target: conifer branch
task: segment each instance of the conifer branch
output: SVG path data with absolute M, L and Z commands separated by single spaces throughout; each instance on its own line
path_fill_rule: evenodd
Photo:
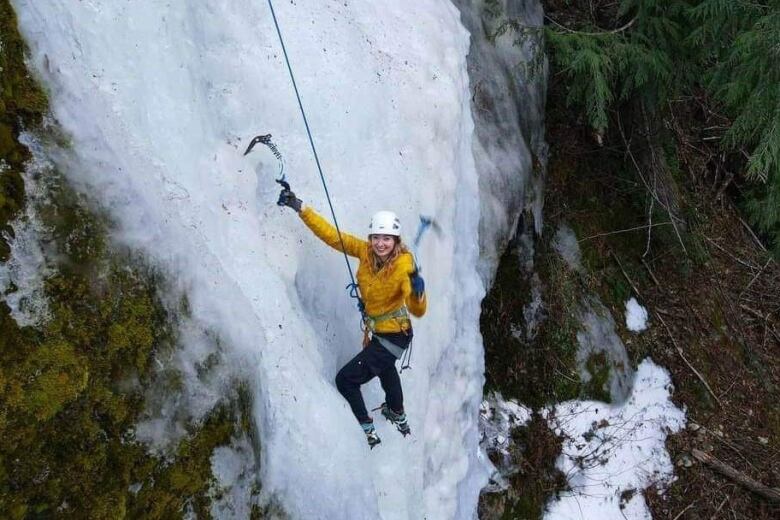
M 596 32 L 587 32 L 576 30 L 566 27 L 549 16 L 545 14 L 544 17 L 553 24 L 566 32 L 586 36 L 597 36 L 620 33 L 628 29 L 636 22 L 637 18 L 636 16 L 621 27 L 611 30 L 602 29 Z

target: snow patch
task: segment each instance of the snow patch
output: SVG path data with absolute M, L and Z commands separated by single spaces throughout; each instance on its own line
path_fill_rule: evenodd
M 531 410 L 513 399 L 505 400 L 500 392 L 493 392 L 480 404 L 480 428 L 481 434 L 480 447 L 492 461 L 497 461 L 489 483 L 482 491 L 489 492 L 495 492 L 505 489 L 508 485 L 506 478 L 516 472 L 518 468 L 512 463 L 510 449 L 512 442 L 511 434 L 514 429 L 525 425 L 531 419 Z
M 255 463 L 256 458 L 250 441 L 245 435 L 226 446 L 222 446 L 215 449 L 211 458 L 211 468 L 216 481 L 211 493 L 215 498 L 211 506 L 211 513 L 214 518 L 250 518 L 252 505 L 256 503 L 257 477 L 258 469 Z
M 665 447 L 667 435 L 680 431 L 686 423 L 684 411 L 676 407 L 670 398 L 673 389 L 668 372 L 647 359 L 639 365 L 631 394 L 625 402 L 618 406 L 594 401 L 569 401 L 555 406 L 552 412 L 546 411 L 548 421 L 556 434 L 563 436 L 563 452 L 555 465 L 566 475 L 571 490 L 548 504 L 544 520 L 584 520 L 595 518 L 606 520 L 647 519 L 651 517 L 642 493 L 653 488 L 664 489 L 673 479 L 673 466 Z
M 572 229 L 565 225 L 561 225 L 557 231 L 553 239 L 553 247 L 572 271 L 580 271 L 583 269 L 581 261 L 581 252 L 576 235 Z
M 640 332 L 647 329 L 648 312 L 643 306 L 638 303 L 636 299 L 632 297 L 625 304 L 626 308 L 625 313 L 626 325 L 628 329 L 633 332 Z

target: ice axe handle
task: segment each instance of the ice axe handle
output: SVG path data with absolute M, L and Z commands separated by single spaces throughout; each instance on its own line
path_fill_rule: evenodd
M 417 270 L 421 272 L 421 268 L 417 260 L 420 243 L 426 231 L 430 228 L 434 230 L 437 234 L 439 231 L 439 226 L 433 218 L 421 215 L 420 216 L 420 220 L 416 235 L 414 239 L 412 247 L 415 264 Z

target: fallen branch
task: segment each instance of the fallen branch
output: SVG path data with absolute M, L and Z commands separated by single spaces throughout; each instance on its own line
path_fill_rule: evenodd
M 760 276 L 767 267 L 768 267 L 772 260 L 771 256 L 765 264 L 759 271 L 751 280 L 745 288 L 740 294 L 738 301 L 741 301 L 744 295 L 750 288 L 753 284 Z
M 731 497 L 727 496 L 726 497 L 721 503 L 718 507 L 713 515 L 712 515 L 710 520 L 715 520 L 722 509 L 729 499 Z
M 652 216 L 655 200 L 651 195 L 650 199 L 650 203 L 648 207 L 648 230 L 647 235 L 646 248 L 642 256 L 642 261 L 647 256 L 650 251 L 651 244 L 652 228 Z
M 674 517 L 672 520 L 677 520 L 686 512 L 693 507 L 696 503 L 695 499 L 694 502 L 693 502 L 690 504 Z
M 651 227 L 656 227 L 664 225 L 672 224 L 672 222 L 663 222 L 654 224 L 638 226 L 609 232 L 601 233 L 583 238 L 577 241 L 582 242 L 590 239 L 599 237 L 606 236 L 628 232 L 644 229 Z
M 626 30 L 632 26 L 636 21 L 637 17 L 636 16 L 624 25 L 615 29 L 610 30 L 602 29 L 597 32 L 585 32 L 571 29 L 558 22 L 547 15 L 543 16 L 556 26 L 566 32 L 588 36 L 597 36 L 615 34 Z
M 759 270 L 758 267 L 739 258 L 732 254 L 724 248 L 711 239 L 705 235 L 703 235 L 705 239 L 712 244 L 721 251 L 739 263 L 748 268 L 752 270 Z
M 741 308 L 756 317 L 765 322 L 768 327 L 768 329 L 780 344 L 780 337 L 774 329 L 773 323 L 771 319 L 771 312 L 765 315 L 754 309 L 745 304 L 740 304 L 740 308 Z
M 656 286 L 660 286 L 660 284 L 649 265 L 645 259 L 644 256 L 641 260 L 650 275 Z
M 624 276 L 637 295 L 641 297 L 641 294 L 637 288 L 624 269 L 620 261 L 614 252 L 610 251 L 610 255 L 614 258 Z
M 700 380 L 719 405 L 722 407 L 721 401 L 701 374 L 688 360 L 685 356 L 682 350 L 677 343 L 669 327 L 659 313 L 656 313 L 659 319 L 666 329 L 672 342 L 678 353 L 686 364 Z
M 740 304 L 740 308 L 741 308 L 756 317 L 763 321 L 767 320 L 767 317 L 757 310 L 752 308 L 749 306 L 745 304 Z
M 780 502 L 780 489 L 776 488 L 771 488 L 751 478 L 705 452 L 694 448 L 691 453 L 696 459 L 712 468 L 722 475 L 727 477 L 753 492 L 760 495 L 770 501 L 775 502 Z
M 740 215 L 736 215 L 740 222 L 753 238 L 761 250 L 767 253 L 767 250 L 763 243 L 760 240 L 752 229 L 748 224 Z

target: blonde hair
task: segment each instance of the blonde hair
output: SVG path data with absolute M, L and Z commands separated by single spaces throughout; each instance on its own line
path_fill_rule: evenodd
M 369 254 L 370 264 L 374 275 L 384 268 L 390 266 L 400 255 L 409 251 L 405 244 L 402 241 L 400 236 L 394 237 L 395 243 L 393 250 L 391 251 L 386 260 L 383 261 L 375 252 L 370 242 L 370 236 L 369 239 Z

